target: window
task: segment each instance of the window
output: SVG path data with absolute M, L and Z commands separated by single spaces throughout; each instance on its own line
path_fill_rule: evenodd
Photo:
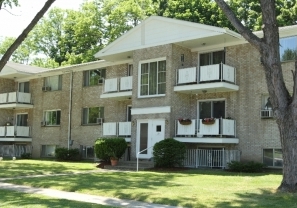
M 94 147 L 90 146 L 82 146 L 81 144 L 80 149 L 81 147 L 82 157 L 85 159 L 94 159 L 95 154 L 94 153 Z
M 266 165 L 270 167 L 282 167 L 283 165 L 283 159 L 282 150 L 280 149 L 263 149 L 263 163 Z
M 98 123 L 97 118 L 102 118 L 103 120 L 104 116 L 104 107 L 94 107 L 90 108 L 83 108 L 82 124 L 96 124 Z
M 200 66 L 203 66 L 216 64 L 225 63 L 225 54 L 224 50 L 220 51 L 212 52 L 208 53 L 200 54 Z
M 17 126 L 28 126 L 28 114 L 17 114 L 17 115 L 16 119 L 17 118 L 16 122 Z
M 83 86 L 93 86 L 104 83 L 103 82 L 104 77 L 105 79 L 106 73 L 106 69 L 96 69 L 94 70 L 84 71 L 83 78 Z
M 41 157 L 54 157 L 55 155 L 55 153 L 56 145 L 42 145 L 41 153 Z
M 164 95 L 166 90 L 166 62 L 167 61 L 163 60 L 162 61 L 158 61 L 146 63 L 142 63 L 140 69 L 140 96 L 160 95 Z
M 128 64 L 128 70 L 127 68 L 128 72 L 127 70 L 127 76 L 133 76 L 133 65 L 132 64 Z
M 47 91 L 52 91 L 61 90 L 62 88 L 62 75 L 56 75 L 58 76 L 45 77 L 44 82 L 44 86 L 47 87 Z
M 20 83 L 19 84 L 19 92 L 29 93 L 29 82 L 22 82 Z
M 221 101 L 207 101 L 199 102 L 199 117 L 200 119 L 209 118 L 225 118 L 225 101 L 219 100 Z
M 49 111 L 45 111 L 44 113 L 44 117 L 45 125 L 48 126 L 55 126 L 60 125 L 61 114 L 61 110 L 53 110 Z
M 297 36 L 293 36 L 291 37 L 281 38 L 280 41 L 280 57 L 281 61 L 295 60 L 295 58 L 297 55 Z

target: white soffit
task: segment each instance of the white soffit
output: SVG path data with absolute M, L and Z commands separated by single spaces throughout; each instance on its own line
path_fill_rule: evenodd
M 226 29 L 202 24 L 179 20 L 168 18 L 163 17 L 151 16 L 141 23 L 113 42 L 97 53 L 96 52 L 95 57 L 104 59 L 108 60 L 120 56 L 117 54 L 122 54 L 129 55 L 127 52 L 139 49 L 144 48 L 161 45 L 172 43 L 183 43 L 183 42 L 199 40 L 216 36 L 220 36 L 224 34 L 231 38 L 232 40 L 236 40 L 243 39 L 239 34 Z M 222 42 L 226 41 L 226 37 L 218 39 Z M 198 47 L 193 45 L 190 47 Z
M 170 113 L 171 111 L 171 107 L 169 106 L 162 106 L 160 107 L 156 107 L 140 108 L 132 108 L 131 111 L 131 115 L 136 115 L 151 114 L 166 113 Z

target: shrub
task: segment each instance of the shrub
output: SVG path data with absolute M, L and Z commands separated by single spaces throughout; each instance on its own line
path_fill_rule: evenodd
M 127 143 L 126 143 L 125 139 L 121 138 L 100 138 L 96 140 L 95 145 L 95 151 L 96 157 L 105 161 L 109 161 L 111 157 L 118 159 L 122 157 L 122 156 L 125 152 L 127 147 Z
M 66 148 L 56 148 L 55 151 L 55 156 L 56 160 L 61 161 L 77 161 L 81 160 L 81 156 L 79 150 L 80 149 L 69 149 L 69 150 Z
M 31 158 L 31 153 L 24 153 L 22 154 L 21 155 L 21 159 L 31 159 L 32 157 Z
M 228 162 L 228 166 L 231 171 L 238 172 L 244 172 L 251 173 L 262 172 L 265 165 L 261 163 L 255 162 L 254 161 L 244 162 L 233 161 L 229 163 Z
M 171 138 L 160 141 L 153 146 L 153 152 L 155 164 L 156 167 L 169 167 L 182 166 L 182 161 L 183 161 L 185 157 L 186 149 L 185 144 Z

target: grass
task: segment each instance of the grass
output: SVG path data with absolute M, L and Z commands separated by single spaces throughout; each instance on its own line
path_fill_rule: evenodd
M 0 207 L 3 208 L 49 208 L 47 207 L 63 208 L 110 208 L 110 206 L 107 206 L 95 204 L 72 201 L 60 199 L 51 198 L 40 195 L 34 194 L 29 194 L 16 192 L 12 191 L 2 190 L 0 188 Z
M 81 171 L 96 170 L 94 164 L 90 163 L 74 163 L 60 162 L 41 160 L 15 160 L 17 161 L 9 160 L 3 160 L 5 161 L 0 161 L 0 178 L 14 177 L 21 176 L 34 175 L 38 175 L 65 173 L 73 173 Z
M 49 176 L 38 178 L 15 179 L 6 182 L 44 188 L 51 188 L 66 191 L 84 193 L 103 196 L 115 197 L 123 199 L 130 199 L 154 203 L 166 204 L 175 206 L 194 207 L 297 207 L 297 194 L 280 193 L 275 190 L 280 183 L 282 178 L 281 174 L 277 173 L 246 174 L 240 173 L 234 173 L 216 170 L 191 170 L 182 172 L 100 172 L 67 176 Z M 61 167 L 66 171 L 73 171 L 79 163 L 64 163 L 56 162 L 44 163 L 44 161 L 32 161 L 34 167 L 41 163 L 40 169 L 45 169 L 45 171 L 41 170 L 39 172 L 48 172 L 44 165 L 49 165 L 55 167 L 54 169 Z M 9 166 L 13 166 L 15 170 L 19 164 L 21 170 L 23 166 L 21 162 L 5 164 L 6 168 L 1 174 L 5 177 L 9 177 Z M 91 164 L 82 163 L 81 165 L 87 165 L 86 170 L 95 166 Z M 4 165 L 1 161 L 0 165 L 1 169 Z M 26 170 L 26 175 L 30 172 Z

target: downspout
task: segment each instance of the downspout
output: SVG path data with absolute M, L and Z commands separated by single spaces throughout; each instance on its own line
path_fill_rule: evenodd
M 72 105 L 72 99 L 73 83 L 73 71 L 70 71 L 70 80 L 69 95 L 69 109 L 68 124 L 68 151 L 70 148 L 70 143 L 72 142 L 71 139 L 71 121 Z

